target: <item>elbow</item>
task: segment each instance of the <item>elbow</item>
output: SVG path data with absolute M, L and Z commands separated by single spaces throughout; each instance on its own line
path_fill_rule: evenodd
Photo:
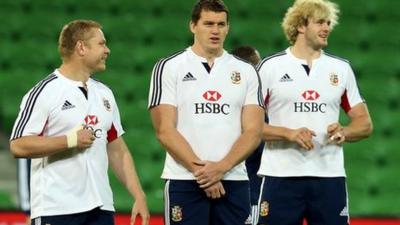
M 167 129 L 160 128 L 156 130 L 156 137 L 160 143 L 164 146 L 165 146 L 165 144 L 168 138 L 168 134 L 172 133 Z
M 253 144 L 254 150 L 260 144 L 263 139 L 263 131 L 262 127 L 260 128 L 256 128 L 256 127 L 252 129 L 249 129 L 247 132 L 248 137 L 252 137 L 251 138 L 253 141 L 252 146 Z
M 12 155 L 16 158 L 23 158 L 27 156 L 23 154 L 25 153 L 23 152 L 25 152 L 21 146 L 19 145 L 17 140 L 12 140 L 10 143 L 10 151 Z
M 373 126 L 372 122 L 369 122 L 366 127 L 366 133 L 365 137 L 368 138 L 373 132 Z

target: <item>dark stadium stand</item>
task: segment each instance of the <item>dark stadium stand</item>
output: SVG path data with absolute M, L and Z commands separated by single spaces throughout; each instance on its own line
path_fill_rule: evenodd
M 192 35 L 188 29 L 190 13 L 194 1 L 130 0 L 112 0 L 108 1 L 90 0 L 81 1 L 73 0 L 34 0 L 1 0 L 0 5 L 0 20 L 2 24 L 0 32 L 0 132 L 9 135 L 23 94 L 34 84 L 59 65 L 60 61 L 57 51 L 57 42 L 58 34 L 63 24 L 73 19 L 81 18 L 97 20 L 102 23 L 111 52 L 107 65 L 109 69 L 95 77 L 112 88 L 120 107 L 121 118 L 126 132 L 125 139 L 131 149 L 141 181 L 146 192 L 150 208 L 153 213 L 163 213 L 163 181 L 159 178 L 163 165 L 165 152 L 155 138 L 147 108 L 147 98 L 151 71 L 157 60 L 189 46 L 192 41 Z M 400 1 L 384 0 L 379 1 L 367 0 L 337 0 L 342 12 L 340 22 L 333 32 L 329 41 L 330 45 L 326 51 L 350 60 L 359 82 L 360 89 L 369 107 L 374 123 L 375 131 L 370 139 L 357 143 L 346 144 L 345 157 L 350 197 L 350 212 L 352 216 L 375 216 L 400 217 L 400 181 L 399 177 L 400 145 L 400 61 L 400 22 Z M 286 8 L 291 4 L 291 0 L 272 1 L 260 0 L 231 0 L 226 2 L 232 11 L 230 32 L 226 47 L 227 51 L 242 44 L 251 44 L 260 50 L 261 55 L 266 56 L 286 48 L 287 44 L 281 29 L 280 23 Z M 129 212 L 132 201 L 128 194 L 112 174 L 110 174 L 117 210 L 121 212 Z M 0 188 L 0 209 L 17 209 L 14 193 L 6 193 Z

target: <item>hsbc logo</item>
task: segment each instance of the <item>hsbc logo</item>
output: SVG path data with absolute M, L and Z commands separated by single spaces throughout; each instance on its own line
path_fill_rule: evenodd
M 214 102 L 219 100 L 222 96 L 219 92 L 215 91 L 207 91 L 201 96 L 205 97 L 203 98 L 206 99 L 206 100 Z
M 222 95 L 217 91 L 212 91 L 210 90 L 205 92 L 202 96 L 204 99 L 208 101 L 209 102 L 203 103 L 205 102 L 199 103 L 195 103 L 194 107 L 195 114 L 221 114 L 228 115 L 230 106 L 229 104 L 225 104 L 217 103 L 217 101 L 221 99 Z
M 94 131 L 93 132 L 93 133 L 96 138 L 100 138 L 101 137 L 103 132 L 102 131 L 101 129 L 94 129 L 94 126 L 98 124 L 99 121 L 97 116 L 95 115 L 87 115 L 84 120 L 85 124 L 84 128 L 88 130 Z
M 93 125 L 93 126 L 97 124 L 98 123 L 98 119 L 97 116 L 93 115 L 87 115 L 84 120 L 85 121 L 85 125 Z
M 305 100 L 313 101 L 318 99 L 320 97 L 319 93 L 313 90 L 306 90 L 308 91 L 304 91 L 302 95 Z
M 308 91 L 304 91 L 301 95 L 307 101 L 303 102 L 294 102 L 294 112 L 315 112 L 326 113 L 326 108 L 327 104 L 325 103 L 321 103 L 315 102 L 318 98 L 319 100 L 320 95 L 319 93 L 313 90 L 306 90 Z

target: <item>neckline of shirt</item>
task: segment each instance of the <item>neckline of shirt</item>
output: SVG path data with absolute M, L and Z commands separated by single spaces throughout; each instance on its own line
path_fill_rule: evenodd
M 194 52 L 193 53 L 192 47 L 188 47 L 187 50 L 188 52 L 190 57 L 196 59 L 200 60 L 203 63 L 208 63 L 207 59 L 203 57 L 198 55 Z M 215 58 L 214 61 L 214 65 L 220 61 L 222 61 L 228 54 L 224 48 L 222 53 L 221 56 Z
M 81 87 L 85 87 L 84 86 L 82 81 L 78 81 L 72 80 L 68 78 L 59 71 L 59 69 L 55 69 L 54 74 L 61 79 L 62 79 L 67 82 L 75 86 Z M 91 78 L 89 78 L 86 84 L 87 84 L 87 87 L 91 81 Z
M 308 65 L 307 61 L 305 59 L 297 58 L 291 51 L 289 46 L 285 51 L 287 53 L 289 57 L 303 65 Z M 312 65 L 313 65 L 323 57 L 324 53 L 323 49 L 322 51 L 321 49 L 321 53 L 319 57 L 315 59 L 312 60 Z

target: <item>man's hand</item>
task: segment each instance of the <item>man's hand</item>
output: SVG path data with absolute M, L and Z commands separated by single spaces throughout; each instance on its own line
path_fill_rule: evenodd
M 82 129 L 77 131 L 77 144 L 76 148 L 80 150 L 83 150 L 91 147 L 95 138 L 93 131 L 86 129 Z
M 332 123 L 334 124 L 330 124 L 327 129 L 328 137 L 328 144 L 334 143 L 338 144 L 342 144 L 346 139 L 346 136 L 344 131 L 344 127 L 343 127 L 338 123 Z
M 223 197 L 225 194 L 226 193 L 224 188 L 221 182 L 222 181 L 218 181 L 218 182 L 212 185 L 205 189 L 204 190 L 207 196 L 208 197 L 213 199 L 217 199 Z
M 317 135 L 315 133 L 315 132 L 307 128 L 303 127 L 302 128 L 289 130 L 291 131 L 290 132 L 287 136 L 289 141 L 297 143 L 299 146 L 307 150 L 310 150 L 314 148 L 314 145 L 312 141 L 312 137 Z
M 224 175 L 228 170 L 221 162 L 201 161 L 195 162 L 195 164 L 203 167 L 196 171 L 195 171 L 194 175 L 197 181 L 197 182 L 200 186 L 200 188 L 207 188 L 211 186 L 221 180 Z
M 140 216 L 142 220 L 142 225 L 149 225 L 150 215 L 148 208 L 147 207 L 146 201 L 145 199 L 139 200 L 141 199 L 137 199 L 134 204 L 132 209 L 131 214 L 130 225 L 134 225 L 137 216 L 140 215 Z

